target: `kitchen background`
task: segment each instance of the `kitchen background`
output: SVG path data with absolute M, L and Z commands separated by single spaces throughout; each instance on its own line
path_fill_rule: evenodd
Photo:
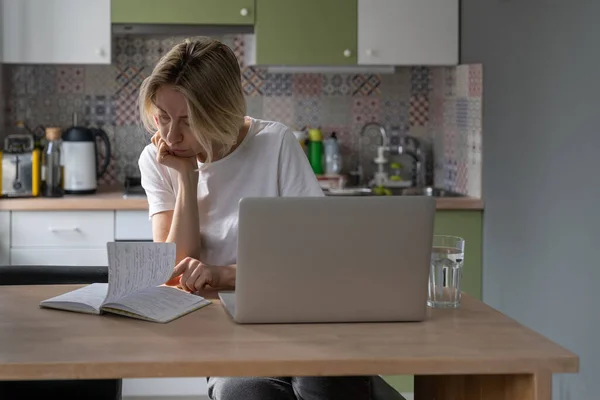
M 481 197 L 482 87 L 482 66 L 478 64 L 449 67 L 397 67 L 393 74 L 337 73 L 270 73 L 267 69 L 244 66 L 244 35 L 229 35 L 219 38 L 234 50 L 242 67 L 242 81 L 248 107 L 248 116 L 279 121 L 296 130 L 319 127 L 327 137 L 334 131 L 341 143 L 345 172 L 353 168 L 357 158 L 358 135 L 366 122 L 380 122 L 389 131 L 396 127 L 401 135 L 408 134 L 423 140 L 434 152 L 434 185 L 476 197 Z M 111 165 L 98 183 L 106 185 L 122 185 L 125 176 L 138 175 L 137 158 L 151 136 L 140 127 L 137 99 L 139 85 L 163 54 L 184 37 L 132 36 L 117 36 L 113 41 L 113 61 L 111 65 L 4 65 L 1 71 L 3 78 L 0 101 L 5 111 L 2 117 L 7 128 L 22 119 L 31 129 L 38 125 L 68 127 L 73 124 L 73 114 L 77 112 L 79 124 L 100 127 L 106 131 L 112 143 Z M 375 146 L 379 144 L 380 135 L 377 129 L 370 129 L 365 134 L 361 150 L 363 159 L 372 160 L 375 156 Z M 368 173 L 373 167 L 365 164 Z

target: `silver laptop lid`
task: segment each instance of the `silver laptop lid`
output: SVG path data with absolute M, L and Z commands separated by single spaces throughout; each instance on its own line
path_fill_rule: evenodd
M 235 320 L 239 322 L 325 322 L 348 321 L 407 321 L 424 319 L 426 310 L 427 283 L 436 203 L 433 197 L 310 197 L 246 198 L 240 201 Z

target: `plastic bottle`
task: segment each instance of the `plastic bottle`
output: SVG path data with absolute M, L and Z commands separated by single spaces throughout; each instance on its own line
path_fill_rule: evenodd
M 316 175 L 323 175 L 323 149 L 322 134 L 320 130 L 312 128 L 314 129 L 309 129 L 309 162 L 313 170 Z
M 64 193 L 62 188 L 61 179 L 61 128 L 50 127 L 46 129 L 46 143 L 42 157 L 42 195 L 48 197 L 62 197 Z
M 325 164 L 325 175 L 338 175 L 341 171 L 341 157 L 340 153 L 339 144 L 335 132 L 333 132 L 330 137 L 324 140 Z

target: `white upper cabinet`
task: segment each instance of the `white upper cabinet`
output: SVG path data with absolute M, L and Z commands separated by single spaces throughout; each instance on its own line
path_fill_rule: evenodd
M 4 63 L 79 64 L 109 64 L 111 60 L 111 25 L 110 0 L 1 0 L 3 4 L 2 21 L 2 57 Z
M 459 0 L 358 0 L 358 64 L 369 65 L 456 65 L 459 61 Z

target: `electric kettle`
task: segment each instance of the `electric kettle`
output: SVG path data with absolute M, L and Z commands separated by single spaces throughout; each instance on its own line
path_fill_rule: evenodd
M 96 192 L 98 179 L 105 173 L 109 164 L 111 157 L 111 147 L 109 139 L 105 131 L 97 128 L 92 128 L 77 126 L 76 115 L 74 118 L 74 125 L 66 130 L 62 136 L 62 146 L 63 184 L 65 194 L 92 194 Z M 105 156 L 102 164 L 99 168 L 98 156 L 97 138 L 101 139 L 105 147 Z

